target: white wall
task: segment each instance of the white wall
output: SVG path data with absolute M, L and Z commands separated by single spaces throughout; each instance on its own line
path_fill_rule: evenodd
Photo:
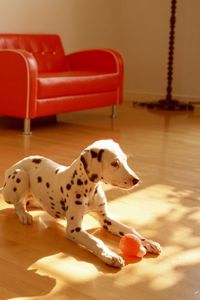
M 126 98 L 133 99 L 156 99 L 165 94 L 166 87 L 168 47 L 170 8 L 170 0 L 121 0 L 121 10 L 122 38 L 121 49 L 124 54 L 126 61 L 126 78 L 125 82 Z M 200 9 L 200 0 L 177 0 L 177 8 L 175 38 L 174 71 L 173 90 L 173 94 L 179 98 L 187 101 L 194 100 L 200 100 L 200 62 L 199 58 L 200 54 L 200 33 L 199 35 L 200 21 L 199 15 Z
M 174 74 L 175 92 L 180 95 L 184 95 L 188 100 L 191 97 L 198 97 L 200 101 L 200 20 L 199 16 L 200 12 L 200 0 L 178 0 L 179 4 L 177 12 L 177 26 L 176 35 L 175 58 L 175 72 Z
M 137 99 L 143 100 L 152 98 L 156 99 L 165 94 L 169 28 L 169 14 L 170 0 L 0 0 L 0 9 L 1 32 L 20 32 L 57 33 L 61 35 L 65 48 L 67 52 L 86 48 L 105 47 L 110 47 L 121 51 L 125 59 L 125 91 L 126 99 L 132 100 Z M 200 9 L 200 0 L 178 0 L 175 53 L 174 78 L 174 94 L 189 100 L 195 98 L 200 100 L 200 69 L 199 65 L 200 43 L 199 31 L 200 25 L 199 13 Z
M 68 0 L 66 6 L 66 13 L 65 40 L 67 47 L 73 50 L 84 48 L 107 47 L 111 47 L 118 48 L 118 27 L 121 25 L 118 21 L 118 17 L 120 13 L 120 0 Z
M 61 35 L 67 52 L 79 49 L 94 47 L 117 47 L 117 39 L 118 41 L 117 29 L 119 25 L 117 18 L 120 12 L 119 8 L 120 0 L 36 0 L 0 0 L 0 7 L 1 32 L 20 32 L 24 33 L 28 32 L 39 33 L 57 33 Z
M 169 19 L 168 1 L 152 0 L 150 1 L 146 0 L 123 0 L 121 6 L 122 34 L 121 32 L 122 39 L 121 48 L 126 60 L 126 69 L 125 67 L 126 77 L 125 88 L 127 97 L 130 98 L 134 97 L 137 99 L 148 97 L 148 95 L 161 94 L 165 89 L 166 58 L 168 41 L 168 17 Z

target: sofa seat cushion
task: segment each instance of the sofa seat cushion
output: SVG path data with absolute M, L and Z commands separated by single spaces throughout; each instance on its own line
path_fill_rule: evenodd
M 91 71 L 67 71 L 69 72 L 53 73 L 40 73 L 38 77 L 38 99 L 68 96 L 86 94 L 98 93 L 116 90 L 119 85 L 119 75 L 116 73 L 110 73 Z

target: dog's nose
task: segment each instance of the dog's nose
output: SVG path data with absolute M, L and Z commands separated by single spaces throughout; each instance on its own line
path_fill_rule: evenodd
M 137 185 L 135 184 L 139 183 L 140 180 L 137 178 L 133 178 L 132 183 L 133 181 L 133 185 Z

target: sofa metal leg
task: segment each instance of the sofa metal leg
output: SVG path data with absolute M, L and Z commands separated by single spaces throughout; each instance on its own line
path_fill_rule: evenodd
M 112 107 L 111 119 L 112 117 L 113 119 L 117 117 L 117 107 L 118 106 L 114 105 Z
M 23 134 L 26 135 L 31 135 L 32 134 L 30 130 L 31 128 L 31 119 L 27 118 L 25 118 L 24 121 L 24 130 Z

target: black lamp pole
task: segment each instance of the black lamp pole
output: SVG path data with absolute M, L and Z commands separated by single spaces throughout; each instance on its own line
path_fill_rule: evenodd
M 160 100 L 156 102 L 145 103 L 141 103 L 141 105 L 145 105 L 149 108 L 155 109 L 154 108 L 166 110 L 191 110 L 194 108 L 193 107 L 190 103 L 186 103 L 178 101 L 173 99 L 172 94 L 173 69 L 174 53 L 175 33 L 176 16 L 176 12 L 177 0 L 171 0 L 171 7 L 170 26 L 169 41 L 168 62 L 167 81 L 166 94 L 165 99 Z
M 170 24 L 169 43 L 168 63 L 168 73 L 167 80 L 166 97 L 166 101 L 170 102 L 173 101 L 172 98 L 172 87 L 173 73 L 173 69 L 174 51 L 174 46 L 175 32 L 176 14 L 176 0 L 172 0 L 171 3 L 171 11 Z

